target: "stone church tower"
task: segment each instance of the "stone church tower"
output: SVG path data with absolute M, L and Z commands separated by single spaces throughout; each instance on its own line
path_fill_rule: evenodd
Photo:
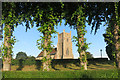
M 64 33 L 59 34 L 58 32 L 58 37 L 57 50 L 57 54 L 56 55 L 57 59 L 73 59 L 72 47 L 71 34 L 71 30 L 70 33 L 66 33 L 64 29 L 63 32 Z

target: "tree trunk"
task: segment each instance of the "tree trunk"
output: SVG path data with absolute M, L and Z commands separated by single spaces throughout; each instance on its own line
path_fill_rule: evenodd
M 45 71 L 45 70 L 49 71 L 50 70 L 50 63 L 51 63 L 51 60 L 47 60 L 47 61 L 43 62 L 43 71 Z M 44 43 L 46 48 L 48 46 L 48 43 L 50 41 L 51 38 L 51 35 L 47 36 L 47 34 L 44 34 L 44 37 L 47 37 L 45 38 L 45 41 Z M 46 50 L 44 50 L 44 54 L 43 55 L 44 58 L 46 56 L 47 59 L 50 59 L 50 54 L 49 51 L 48 52 Z M 49 54 L 48 53 L 49 53 Z
M 80 65 L 81 69 L 87 70 L 87 59 L 84 49 L 83 51 L 82 48 L 84 45 L 84 36 L 85 35 L 81 34 L 82 28 L 82 26 L 77 25 L 76 29 L 77 31 L 78 41 L 78 45 L 81 44 L 81 45 L 77 47 L 82 50 L 80 51 L 80 53 L 78 50 L 80 57 Z M 78 15 L 77 18 L 78 19 L 81 17 Z M 84 57 L 84 61 L 83 59 Z
M 78 54 L 80 55 L 80 67 L 83 68 L 84 70 L 87 70 L 87 59 L 86 59 L 86 54 L 85 54 L 85 51 L 81 51 L 81 53 Z M 84 45 L 84 35 L 80 35 L 80 32 L 81 32 L 80 27 L 77 27 L 77 35 L 78 35 L 78 44 L 81 44 L 81 46 L 79 48 L 82 49 L 82 46 Z M 85 57 L 85 61 L 82 61 L 83 57 Z M 82 36 L 81 38 L 80 36 Z M 85 62 L 86 61 L 86 62 Z
M 114 38 L 115 50 L 116 63 L 116 65 L 120 70 L 120 52 L 119 47 L 120 49 L 120 43 L 118 41 L 119 37 L 118 33 L 119 29 L 119 26 L 115 24 L 114 27 L 114 31 L 113 29 L 114 33 Z
M 84 70 L 87 70 L 87 62 L 84 62 L 82 60 L 83 57 L 85 57 L 86 60 L 85 51 L 82 51 L 81 53 L 79 53 L 80 54 L 80 66 L 81 66 L 81 69 L 83 67 Z M 80 46 L 80 50 L 83 45 L 84 45 L 83 39 L 84 40 L 84 38 L 82 34 L 82 38 L 79 37 L 79 41 L 78 42 L 80 44 L 80 43 L 83 44 Z M 82 42 L 82 43 L 81 43 Z
M 10 71 L 11 69 L 11 62 L 10 58 L 6 57 L 8 58 L 3 58 L 6 60 L 4 61 L 3 62 L 3 71 Z
M 43 61 L 43 71 L 47 70 L 48 72 L 48 64 L 46 60 L 44 63 Z M 45 49 L 44 52 L 43 57 L 46 57 L 47 55 L 47 51 Z M 47 45 L 47 40 L 46 37 L 44 42 L 45 48 Z M 44 34 L 44 38 L 45 37 L 48 35 Z
M 11 35 L 10 37 L 6 36 L 5 35 L 6 31 L 4 34 L 5 38 L 4 36 L 4 44 L 6 48 L 7 46 L 8 50 L 7 53 L 7 57 L 4 56 L 3 67 L 3 71 L 10 71 L 11 69 L 11 55 L 9 49 L 9 46 L 11 46 L 11 44 L 7 42 L 10 38 L 11 40 Z M 8 28 L 9 28 L 9 33 L 11 33 L 11 29 L 9 25 L 5 26 Z

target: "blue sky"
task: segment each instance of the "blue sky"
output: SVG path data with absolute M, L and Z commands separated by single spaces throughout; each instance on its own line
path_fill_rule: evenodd
M 15 58 L 17 53 L 21 51 L 23 52 L 27 52 L 26 53 L 29 57 L 30 55 L 33 56 L 37 57 L 38 55 L 38 54 L 42 51 L 38 49 L 36 45 L 36 41 L 39 39 L 42 34 L 37 31 L 37 27 L 35 27 L 35 26 L 26 32 L 26 30 L 25 26 L 19 25 L 16 29 L 15 27 L 14 36 L 16 37 L 17 41 L 14 46 L 13 51 L 13 55 L 14 55 L 13 57 Z M 101 27 L 97 32 L 95 36 L 94 34 L 94 30 L 92 34 L 90 34 L 91 30 L 91 26 L 88 26 L 86 23 L 86 28 L 87 32 L 85 36 L 86 39 L 87 37 L 87 43 L 93 43 L 89 45 L 89 49 L 86 51 L 88 51 L 92 54 L 93 54 L 94 57 L 100 57 L 100 49 L 104 50 L 102 52 L 103 57 L 107 57 L 106 50 L 105 52 L 106 43 L 104 41 L 103 33 L 105 33 L 106 26 L 101 25 L 100 27 Z M 55 28 L 57 31 L 57 32 L 62 33 L 64 28 L 66 33 L 67 32 L 69 33 L 71 30 L 71 37 L 76 36 L 77 36 L 76 31 L 77 30 L 71 29 L 70 29 L 69 25 L 64 26 L 66 25 L 64 25 L 65 22 L 63 21 L 60 27 L 60 25 L 57 26 L 57 29 Z M 72 43 L 72 47 L 74 58 L 78 58 L 79 56 L 78 52 L 77 51 L 77 46 L 76 48 L 75 43 Z M 50 39 L 55 43 L 53 43 L 56 47 L 57 45 L 58 39 L 57 34 L 53 34 L 56 35 L 56 38 L 54 38 Z

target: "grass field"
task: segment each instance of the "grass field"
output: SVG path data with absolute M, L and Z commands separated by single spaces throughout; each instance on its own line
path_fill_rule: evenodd
M 5 78 L 118 78 L 118 76 L 119 74 L 117 69 L 113 66 L 113 62 L 109 61 L 105 62 L 89 62 L 88 65 L 88 70 L 80 70 L 80 68 L 78 64 L 77 65 L 75 64 L 59 65 L 55 65 L 53 69 L 52 67 L 51 70 L 49 72 L 45 71 L 43 72 L 42 70 L 38 70 L 35 65 L 27 66 L 25 66 L 20 70 L 18 72 L 17 68 L 20 66 L 12 66 L 12 70 L 10 71 L 4 71 L 2 72 L 2 76 Z
M 108 69 L 112 69 L 116 68 L 112 65 L 114 65 L 112 61 L 108 61 L 106 62 L 89 62 L 88 65 L 88 70 L 94 70 L 105 69 L 103 70 Z M 51 71 L 56 71 L 57 70 L 62 71 L 75 70 L 80 70 L 79 63 L 75 64 L 71 64 L 63 65 L 55 65 L 54 68 L 51 68 Z M 36 65 L 33 65 L 29 66 L 28 65 L 24 66 L 21 70 L 22 71 L 39 71 L 36 67 Z M 20 66 L 11 66 L 11 71 L 16 71 L 19 67 Z
M 1 74 L 5 77 L 3 78 L 118 78 L 118 75 L 117 70 L 86 70 L 88 71 L 80 70 L 76 70 L 72 71 L 50 71 L 48 72 L 44 71 L 46 72 L 40 71 L 11 71 L 3 72 L 3 74 Z

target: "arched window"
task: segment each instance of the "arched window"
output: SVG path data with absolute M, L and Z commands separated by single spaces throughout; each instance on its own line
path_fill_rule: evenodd
M 66 54 L 69 55 L 69 49 L 67 47 Z
M 67 37 L 67 41 L 68 43 L 68 39 Z

